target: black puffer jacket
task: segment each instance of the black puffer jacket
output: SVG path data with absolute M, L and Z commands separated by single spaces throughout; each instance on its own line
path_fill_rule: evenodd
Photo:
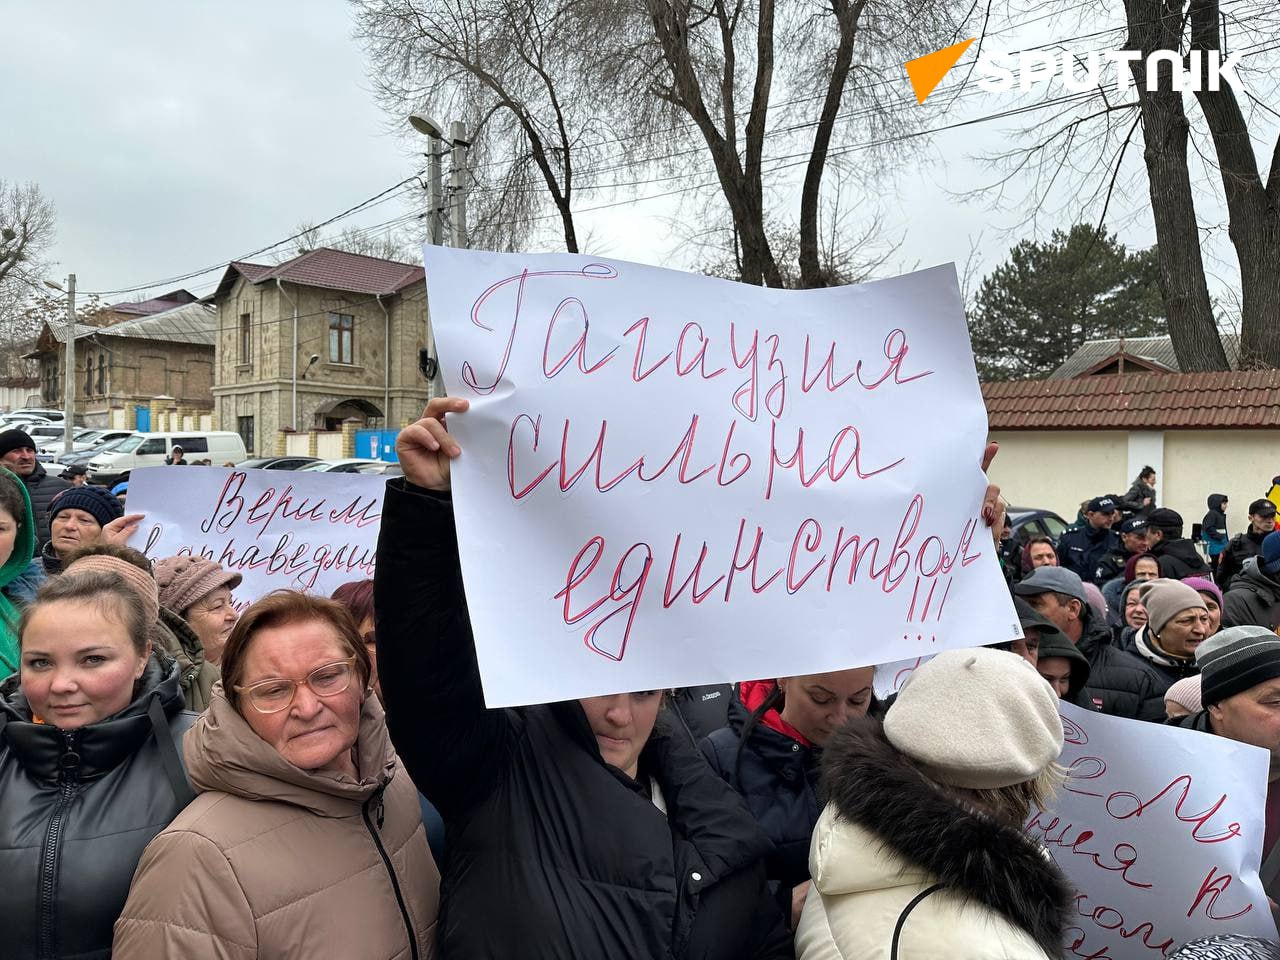
M 113 925 L 123 907 L 135 868 L 147 843 L 171 822 L 193 796 L 182 771 L 179 738 L 196 717 L 184 711 L 177 667 L 170 659 L 153 657 L 139 683 L 140 692 L 126 709 L 108 719 L 71 732 L 31 722 L 31 711 L 14 676 L 0 688 L 0 811 L 0 875 L 5 881 L 0 901 L 0 947 L 6 960 L 65 958 L 92 960 L 110 957 Z
M 1222 621 L 1223 627 L 1255 625 L 1274 630 L 1280 625 L 1280 582 L 1262 572 L 1259 568 L 1260 556 L 1246 560 L 1243 571 L 1233 579 L 1231 588 L 1224 597 Z
M 36 552 L 39 553 L 50 538 L 50 528 L 48 512 L 49 504 L 58 493 L 72 486 L 68 481 L 48 474 L 43 464 L 38 460 L 31 474 L 23 479 L 29 495 L 36 524 L 37 536 Z
M 1105 624 L 1095 622 L 1091 611 L 1086 608 L 1083 634 L 1076 647 L 1088 659 L 1090 667 L 1089 681 L 1082 695 L 1083 703 L 1111 715 L 1129 718 L 1160 719 L 1164 714 L 1161 706 L 1160 717 L 1142 716 L 1145 705 L 1149 713 L 1151 700 L 1158 696 L 1151 675 L 1143 663 L 1134 655 L 1112 646 L 1110 633 Z
M 1254 532 L 1251 524 L 1248 529 L 1232 537 L 1220 559 L 1216 580 L 1217 584 L 1224 594 L 1230 589 L 1234 578 L 1240 574 L 1248 560 L 1259 556 L 1261 552 L 1261 543 L 1267 534 Z
M 584 713 L 576 701 L 509 709 L 486 709 L 463 592 L 451 502 L 398 479 L 388 482 L 379 540 L 375 592 L 379 673 L 392 740 L 415 783 L 446 821 L 448 852 L 443 871 L 438 945 L 444 960 L 519 957 L 523 960 L 627 958 L 631 960 L 744 960 L 792 957 L 791 939 L 766 883 L 764 861 L 772 846 L 734 791 L 713 773 L 684 730 L 661 715 L 640 757 L 639 782 L 605 763 Z M 668 813 L 657 808 L 650 790 L 657 784 Z
M 669 704 L 672 714 L 686 729 L 692 742 L 697 745 L 708 735 L 724 726 L 728 720 L 730 706 L 737 695 L 733 684 L 720 684 L 681 688 L 673 691 Z
M 717 774 L 741 794 L 754 817 L 777 848 L 768 860 L 768 879 L 778 882 L 783 901 L 790 906 L 789 890 L 809 879 L 809 849 L 813 828 L 821 811 L 817 796 L 821 751 L 761 722 L 752 725 L 745 743 L 741 735 L 752 713 L 774 689 L 776 681 L 740 683 L 740 696 L 731 706 L 728 725 L 702 741 L 702 751 Z
M 1180 580 L 1191 576 L 1209 576 L 1210 569 L 1192 541 L 1184 538 L 1168 540 L 1162 540 L 1149 550 L 1157 558 L 1161 577 Z

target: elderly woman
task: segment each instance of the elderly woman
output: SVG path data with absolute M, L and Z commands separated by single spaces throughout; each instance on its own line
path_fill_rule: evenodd
M 200 641 L 205 659 L 216 666 L 221 662 L 224 650 L 238 617 L 232 592 L 243 581 L 240 573 L 227 570 L 214 561 L 195 556 L 179 555 L 161 559 L 153 565 L 162 607 L 177 614 L 191 629 Z
M 1139 710 L 1138 719 L 1162 722 L 1166 719 L 1164 692 L 1176 681 L 1200 672 L 1195 659 L 1195 650 L 1210 634 L 1210 617 L 1205 599 L 1195 588 L 1181 581 L 1160 578 L 1143 583 L 1137 591 L 1147 614 L 1147 622 L 1136 631 L 1123 647 L 1142 665 L 1152 682 L 1152 692 Z
M 369 694 L 370 661 L 348 612 L 334 601 L 278 590 L 247 608 L 223 652 L 223 678 L 209 707 L 184 739 L 187 771 L 200 796 L 147 847 L 115 930 L 114 958 L 273 958 L 357 957 L 373 960 L 433 957 L 438 878 L 421 823 L 416 792 L 392 749 L 377 699 Z
M 103 542 L 124 544 L 137 528 L 144 515 L 140 514 L 124 515 L 122 504 L 101 486 L 68 487 L 53 498 L 49 507 L 50 539 L 44 546 L 41 557 L 46 573 L 51 576 L 61 573 L 67 557 L 78 550 Z
M 822 748 L 833 732 L 850 717 L 866 715 L 873 702 L 873 666 L 842 671 L 742 683 L 729 711 L 729 724 L 702 740 L 701 749 L 715 771 L 742 795 L 749 809 L 776 847 L 766 862 L 769 880 L 776 884 L 780 905 L 794 928 L 808 888 L 808 847 L 820 810 L 816 787 Z
M 176 664 L 149 648 L 145 610 L 135 594 L 116 576 L 95 572 L 65 574 L 48 581 L 22 617 L 20 672 L 0 687 L 0 861 L 3 865 L 5 892 L 0 898 L 0 938 L 6 960 L 64 957 L 107 959 L 111 952 L 112 928 L 145 845 L 189 802 L 192 793 L 182 771 L 176 738 L 195 719 L 184 711 Z
M 18 627 L 21 607 L 33 599 L 35 589 L 44 579 L 43 568 L 32 560 L 37 534 L 29 496 L 23 483 L 11 472 L 0 467 L 0 681 L 18 670 Z
M 813 880 L 796 936 L 798 960 L 876 957 L 908 958 L 961 956 L 968 960 L 1042 960 L 1061 957 L 1063 937 L 1070 922 L 1074 893 L 1055 865 L 1022 829 L 1032 808 L 1041 805 L 1063 777 L 1056 761 L 1064 744 L 1057 699 L 1047 683 L 1022 659 L 1000 650 L 947 650 L 914 671 L 881 724 L 870 718 L 852 721 L 832 737 L 824 751 L 823 784 L 828 801 L 815 830 L 809 859 Z

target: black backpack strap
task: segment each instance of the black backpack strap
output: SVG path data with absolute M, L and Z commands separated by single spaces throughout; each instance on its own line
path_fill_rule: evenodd
M 926 898 L 938 891 L 944 889 L 944 884 L 936 883 L 919 893 L 909 902 L 900 915 L 894 929 L 891 946 L 890 960 L 899 960 L 899 943 L 903 927 L 910 913 Z
M 188 780 L 174 744 L 168 721 L 158 697 L 152 696 L 148 706 L 148 714 L 157 743 L 160 760 L 175 797 L 184 809 L 196 796 Z

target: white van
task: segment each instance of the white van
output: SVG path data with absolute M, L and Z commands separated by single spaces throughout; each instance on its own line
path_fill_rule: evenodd
M 87 465 L 90 483 L 110 486 L 127 479 L 132 469 L 163 464 L 175 445 L 183 449 L 185 461 L 208 460 L 212 466 L 220 466 L 228 462 L 238 462 L 247 458 L 246 448 L 239 434 L 231 431 L 215 431 L 209 432 L 189 431 L 191 432 L 135 433 L 109 450 L 93 457 Z

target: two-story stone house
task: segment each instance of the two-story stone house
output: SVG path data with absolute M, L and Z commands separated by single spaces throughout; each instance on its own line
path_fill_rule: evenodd
M 219 427 L 239 431 L 251 455 L 273 453 L 280 430 L 339 429 L 345 420 L 355 419 L 366 425 L 395 427 L 418 417 L 428 398 L 428 384 L 418 371 L 419 351 L 429 344 L 423 267 L 321 247 L 276 266 L 233 261 L 227 268 L 212 299 L 218 312 L 218 372 L 214 392 Z
M 196 415 L 213 410 L 214 349 L 217 315 L 213 307 L 201 302 L 178 303 L 158 312 L 137 314 L 106 326 L 76 325 L 76 413 L 85 425 L 124 429 L 138 426 L 138 410 L 150 410 L 155 398 L 164 398 L 165 407 L 175 407 Z M 45 325 L 36 341 L 36 349 L 26 357 L 39 360 L 41 401 L 48 406 L 62 407 L 64 386 L 66 329 L 65 324 Z

